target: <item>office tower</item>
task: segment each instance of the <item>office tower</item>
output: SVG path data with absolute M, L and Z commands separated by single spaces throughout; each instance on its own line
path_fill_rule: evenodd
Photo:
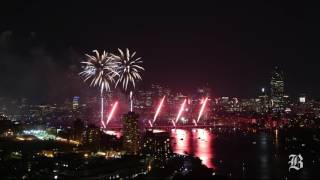
M 74 96 L 73 99 L 73 103 L 72 104 L 73 110 L 75 110 L 79 108 L 79 103 L 80 97 L 78 96 Z
M 266 92 L 266 89 L 265 88 L 261 88 L 261 92 L 259 96 L 260 105 L 259 110 L 259 111 L 263 113 L 268 112 L 269 104 L 270 100 L 269 102 L 269 98 Z
M 273 111 L 279 112 L 280 111 L 284 110 L 284 81 L 283 72 L 277 67 L 276 66 L 274 70 L 272 73 L 271 82 L 270 80 L 271 88 L 271 103 Z

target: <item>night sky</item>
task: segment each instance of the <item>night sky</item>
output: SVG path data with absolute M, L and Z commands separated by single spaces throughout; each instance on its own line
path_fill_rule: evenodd
M 87 89 L 77 76 L 79 69 L 79 62 L 84 58 L 83 53 L 89 53 L 94 49 L 116 52 L 117 48 L 128 48 L 137 51 L 137 55 L 142 57 L 147 71 L 143 74 L 144 81 L 137 86 L 145 86 L 152 82 L 158 82 L 181 92 L 193 92 L 196 87 L 209 83 L 213 90 L 213 94 L 217 96 L 228 96 L 251 97 L 256 96 L 262 87 L 269 88 L 271 72 L 274 66 L 280 66 L 285 74 L 285 89 L 288 94 L 294 96 L 304 92 L 311 96 L 319 97 L 320 85 L 320 78 L 319 46 L 320 42 L 319 9 L 307 8 L 300 4 L 244 4 L 212 5 L 202 6 L 189 4 L 186 8 L 179 4 L 148 7 L 141 5 L 121 5 L 97 3 L 72 3 L 54 4 L 46 2 L 38 3 L 30 1 L 23 3 L 12 3 L 1 6 L 0 45 L 1 86 L 0 91 L 0 96 L 4 96 L 40 98 L 50 98 L 55 99 L 59 96 L 71 96 Z

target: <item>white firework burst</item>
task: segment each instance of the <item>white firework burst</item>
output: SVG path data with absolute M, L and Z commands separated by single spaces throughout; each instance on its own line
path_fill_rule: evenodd
M 95 87 L 96 86 L 100 87 L 101 93 L 102 94 L 104 90 L 109 92 L 110 88 L 110 83 L 115 81 L 115 77 L 119 75 L 117 72 L 119 62 L 109 53 L 105 52 L 104 50 L 101 56 L 97 50 L 93 50 L 93 52 L 97 56 L 93 56 L 86 54 L 85 54 L 87 57 L 87 61 L 82 62 L 80 62 L 86 66 L 83 66 L 83 71 L 78 74 L 82 76 L 83 76 L 85 81 L 92 79 L 90 85 Z
M 119 56 L 113 54 L 113 57 L 119 62 L 117 72 L 119 73 L 119 77 L 115 85 L 117 88 L 118 83 L 122 83 L 122 86 L 125 91 L 127 90 L 129 82 L 130 83 L 134 86 L 132 87 L 135 88 L 136 80 L 142 80 L 140 73 L 140 71 L 145 69 L 141 66 L 143 62 L 140 57 L 136 58 L 135 56 L 136 52 L 133 52 L 131 55 L 129 49 L 127 48 L 125 53 L 120 49 L 118 49 L 118 50 L 120 54 Z

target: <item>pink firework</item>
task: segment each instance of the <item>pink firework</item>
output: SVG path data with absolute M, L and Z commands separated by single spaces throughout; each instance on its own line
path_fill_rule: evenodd
M 204 101 L 202 103 L 201 110 L 200 108 L 199 114 L 197 119 L 196 124 L 198 123 L 202 115 L 208 100 L 208 97 L 206 97 Z
M 187 99 L 185 99 L 182 104 L 178 114 L 175 121 L 173 123 L 174 126 L 176 126 L 176 124 L 180 118 L 184 109 Z
M 156 111 L 154 118 L 152 122 L 153 125 L 154 123 L 155 122 L 157 117 L 159 114 L 162 107 L 163 103 L 165 99 L 165 95 L 160 102 Z
M 116 101 L 112 108 L 110 113 L 109 114 L 106 124 L 108 125 L 108 124 L 112 118 L 113 115 L 115 111 L 118 104 L 118 101 Z
M 150 120 L 148 122 L 151 128 L 152 126 L 153 128 L 153 125 Z

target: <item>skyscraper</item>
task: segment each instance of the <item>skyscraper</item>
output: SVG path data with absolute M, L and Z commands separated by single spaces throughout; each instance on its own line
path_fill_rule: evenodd
M 138 122 L 139 115 L 134 112 L 129 112 L 123 116 L 123 147 L 125 151 L 129 154 L 138 154 L 140 145 L 140 141 L 139 126 L 139 120 Z
M 258 99 L 259 99 L 259 103 L 260 107 L 259 106 L 259 111 L 265 113 L 263 112 L 268 112 L 268 110 L 270 106 L 270 99 L 266 92 L 265 88 L 261 88 L 261 92 Z
M 277 67 L 273 70 L 270 83 L 271 87 L 271 99 L 272 109 L 275 111 L 282 111 L 284 108 L 284 79 L 283 72 Z
M 80 97 L 78 96 L 74 96 L 73 99 L 73 103 L 72 104 L 73 110 L 74 110 L 78 109 L 79 105 L 79 103 Z

